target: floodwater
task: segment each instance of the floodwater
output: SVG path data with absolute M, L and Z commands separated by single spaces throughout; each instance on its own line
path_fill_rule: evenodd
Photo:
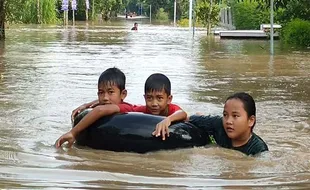
M 120 22 L 95 25 L 80 23 L 74 27 L 50 26 L 11 26 L 6 32 L 7 41 L 1 44 L 0 59 L 0 189 L 177 189 L 310 189 L 310 78 L 310 49 L 301 50 L 285 48 L 276 40 L 274 57 L 269 57 L 269 42 L 264 40 L 221 40 L 217 38 L 208 38 L 203 30 L 196 31 L 194 36 L 185 28 L 175 28 L 168 26 L 140 24 L 138 32 L 130 31 L 133 23 Z M 173 102 L 179 105 L 190 114 L 201 112 L 205 114 L 221 115 L 224 99 L 235 92 L 246 91 L 253 95 L 257 103 L 257 124 L 254 131 L 264 139 L 271 150 L 258 157 L 248 157 L 238 152 L 220 148 L 210 148 L 200 147 L 180 150 L 162 151 L 144 154 L 122 153 L 74 147 L 55 149 L 54 143 L 57 138 L 71 128 L 70 116 L 72 110 L 83 103 L 96 99 L 97 79 L 102 71 L 113 66 L 123 69 L 127 77 L 128 102 L 144 105 L 143 94 L 144 82 L 149 75 L 156 72 L 162 72 L 170 78 L 172 83 Z

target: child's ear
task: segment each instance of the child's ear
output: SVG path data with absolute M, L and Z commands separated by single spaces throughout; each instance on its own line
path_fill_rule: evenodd
M 127 90 L 125 88 L 121 93 L 121 99 L 124 100 L 126 98 L 127 94 Z
M 253 115 L 249 118 L 248 123 L 249 128 L 252 128 L 256 120 L 256 117 Z
M 168 103 L 169 105 L 172 101 L 173 97 L 174 96 L 170 95 L 168 97 Z

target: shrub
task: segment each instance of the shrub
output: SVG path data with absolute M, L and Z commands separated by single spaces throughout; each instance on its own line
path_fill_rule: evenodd
M 185 18 L 183 19 L 182 19 L 178 21 L 177 20 L 177 25 L 181 27 L 189 27 L 189 19 Z M 195 25 L 195 27 L 202 27 L 205 26 L 196 20 Z M 192 21 L 193 23 L 193 20 Z
M 259 29 L 260 25 L 264 23 L 269 23 L 269 14 L 267 10 L 263 11 L 259 9 L 258 8 L 258 3 L 256 2 L 251 1 L 247 0 L 249 1 L 238 2 L 240 3 L 235 3 L 232 5 L 234 22 L 236 29 Z
M 281 33 L 281 38 L 285 43 L 294 45 L 306 47 L 310 47 L 310 21 L 306 21 L 299 19 L 295 19 L 293 20 L 283 27 L 283 29 Z
M 166 21 L 170 18 L 169 17 L 168 13 L 165 12 L 163 8 L 160 8 L 157 12 L 155 18 L 158 20 L 162 21 Z
M 176 23 L 180 26 L 183 27 L 188 27 L 189 25 L 189 19 L 185 18 L 180 20 Z

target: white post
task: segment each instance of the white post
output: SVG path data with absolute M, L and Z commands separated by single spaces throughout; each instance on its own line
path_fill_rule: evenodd
M 191 30 L 192 24 L 192 0 L 190 0 L 189 9 L 189 27 Z
M 88 21 L 88 9 L 87 8 L 85 9 L 86 21 Z
M 195 28 L 196 18 L 195 11 L 193 11 L 192 15 L 193 13 L 193 37 L 195 34 Z M 194 2 L 192 2 L 193 6 L 192 4 L 193 7 L 193 10 L 195 10 L 195 6 L 196 4 L 195 0 L 191 0 Z
M 174 26 L 176 26 L 176 0 L 174 0 Z
M 229 9 L 225 8 L 224 21 L 225 25 L 227 25 L 228 21 L 228 10 Z
M 92 21 L 96 20 L 95 19 L 95 0 L 92 0 Z
M 72 24 L 75 25 L 75 11 L 73 9 L 72 16 L 72 20 L 73 20 Z
M 274 22 L 273 24 L 274 20 L 274 4 L 273 0 L 271 0 L 270 3 L 270 26 L 271 24 L 270 29 L 270 54 L 273 55 L 274 55 L 274 30 L 273 26 Z
M 150 24 L 151 22 L 152 15 L 151 8 L 151 4 L 150 7 L 150 15 L 149 13 L 150 20 Z

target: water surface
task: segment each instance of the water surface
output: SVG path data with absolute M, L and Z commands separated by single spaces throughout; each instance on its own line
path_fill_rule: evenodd
M 129 30 L 133 23 L 118 22 L 94 25 L 82 23 L 73 27 L 24 25 L 11 27 L 7 32 L 7 41 L 1 45 L 0 61 L 0 188 L 55 189 L 69 188 L 80 189 L 190 189 L 210 188 L 215 189 L 307 189 L 310 185 L 310 126 L 310 86 L 309 80 L 310 66 L 310 50 L 284 49 L 277 40 L 275 46 L 275 56 L 269 57 L 269 42 L 262 40 L 221 40 L 217 38 L 208 38 L 204 30 L 196 31 L 195 37 L 186 29 L 158 25 L 140 24 L 137 32 Z M 128 102 L 144 105 L 143 94 L 144 82 L 149 75 L 156 72 L 161 72 L 167 75 L 172 83 L 173 102 L 179 105 L 191 115 L 198 111 L 206 114 L 221 115 L 224 99 L 233 92 L 244 91 L 251 93 L 257 102 L 257 122 L 254 131 L 267 142 L 270 151 L 256 158 L 246 156 L 238 152 L 219 148 L 206 148 L 202 147 L 142 154 L 113 152 L 73 147 L 72 149 L 63 148 L 56 150 L 53 145 L 56 139 L 71 128 L 70 116 L 72 110 L 81 104 L 96 99 L 97 80 L 101 72 L 112 66 L 122 69 L 127 76 Z

